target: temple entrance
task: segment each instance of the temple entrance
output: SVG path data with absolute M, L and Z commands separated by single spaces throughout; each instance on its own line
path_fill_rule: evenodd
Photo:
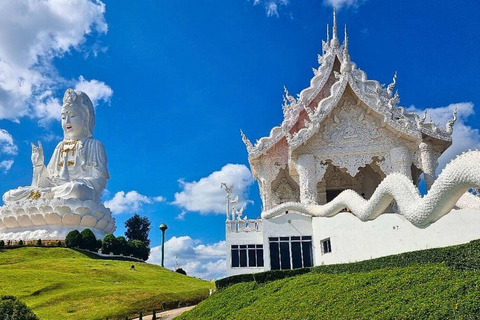
M 342 192 L 347 189 L 336 189 L 332 190 L 326 190 L 326 199 L 327 203 L 331 201 L 336 197 Z
M 353 177 L 343 168 L 341 168 L 330 163 L 329 165 L 323 179 L 317 185 L 317 195 L 318 193 L 317 202 L 319 204 L 324 204 L 330 202 L 342 192 L 350 188 L 366 199 L 369 199 L 382 180 L 382 175 L 378 172 L 379 168 L 372 168 L 371 164 L 360 168 L 357 174 Z

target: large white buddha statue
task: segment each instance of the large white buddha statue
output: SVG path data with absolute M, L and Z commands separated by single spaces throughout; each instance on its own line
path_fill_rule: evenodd
M 40 141 L 36 147 L 32 142 L 32 151 L 33 177 L 31 186 L 21 187 L 6 192 L 3 196 L 4 205 L 0 210 L 0 238 L 11 238 L 7 233 L 15 233 L 15 237 L 27 236 L 24 229 L 28 232 L 28 237 L 37 238 L 42 235 L 46 236 L 45 232 L 40 234 L 34 230 L 44 230 L 40 228 L 31 228 L 38 226 L 49 226 L 47 238 L 62 238 L 65 232 L 59 232 L 50 226 L 61 226 L 60 231 L 75 229 L 91 228 L 99 236 L 114 230 L 115 224 L 110 211 L 100 203 L 102 193 L 109 177 L 106 154 L 103 144 L 99 141 L 92 138 L 95 121 L 95 115 L 92 103 L 88 96 L 83 92 L 77 92 L 69 88 L 64 94 L 61 116 L 61 122 L 64 133 L 64 139 L 57 146 L 47 166 L 45 166 L 43 149 Z

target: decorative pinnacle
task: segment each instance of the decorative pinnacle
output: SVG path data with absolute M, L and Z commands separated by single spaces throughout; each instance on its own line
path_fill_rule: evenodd
M 343 48 L 344 55 L 348 55 L 348 38 L 347 29 L 347 25 L 345 25 L 344 28 L 345 39 L 344 40 L 344 50 Z
M 326 38 L 327 44 L 330 40 L 329 29 L 329 25 L 327 22 L 327 40 Z
M 336 6 L 334 6 L 333 9 L 333 28 L 331 44 L 335 47 L 338 47 L 339 45 L 339 41 L 337 35 L 337 30 L 336 13 Z

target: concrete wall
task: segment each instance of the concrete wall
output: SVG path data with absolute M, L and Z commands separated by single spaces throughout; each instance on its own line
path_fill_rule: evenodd
M 394 254 L 431 248 L 442 247 L 465 243 L 480 238 L 480 212 L 473 210 L 463 209 L 465 210 L 454 210 L 434 223 L 424 228 L 415 227 L 401 216 L 396 214 L 384 214 L 372 221 L 362 222 L 350 213 L 345 212 L 330 218 L 313 218 L 314 246 L 315 265 L 345 263 L 370 259 Z M 330 238 L 332 253 L 322 254 L 320 240 Z
M 230 276 L 240 274 L 259 272 L 264 271 L 263 267 L 241 267 L 231 268 L 231 245 L 238 245 L 259 244 L 263 244 L 262 232 L 226 232 L 226 256 L 227 276 Z
M 263 219 L 263 234 L 264 256 L 264 260 L 265 270 L 270 270 L 271 268 L 269 246 L 269 237 L 294 236 L 312 236 L 312 217 L 310 217 L 298 214 L 289 213 L 270 220 Z M 314 264 L 315 262 L 315 256 L 314 258 Z

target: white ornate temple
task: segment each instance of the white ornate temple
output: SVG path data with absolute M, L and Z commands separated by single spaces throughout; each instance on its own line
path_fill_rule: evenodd
M 343 46 L 338 39 L 335 12 L 332 39 L 327 26 L 327 41 L 322 43 L 323 53 L 317 58 L 320 66 L 316 69 L 308 87 L 295 98 L 285 89 L 283 110 L 284 120 L 265 137 L 252 144 L 242 132 L 242 138 L 247 148 L 251 170 L 258 183 L 263 204 L 261 218 L 252 220 L 242 217 L 243 212 L 236 209 L 236 201 L 230 199 L 231 189 L 226 186 L 227 219 L 226 224 L 227 259 L 227 274 L 232 275 L 274 269 L 288 269 L 317 265 L 358 261 L 403 252 L 463 243 L 480 238 L 480 199 L 468 192 L 469 188 L 480 188 L 479 152 L 470 152 L 452 161 L 437 180 L 435 173 L 438 158 L 452 143 L 451 135 L 456 118 L 456 111 L 443 129 L 425 117 L 406 111 L 399 103 L 399 92 L 394 92 L 396 73 L 391 84 L 385 87 L 377 81 L 368 79 L 366 74 L 350 60 L 346 26 Z M 429 192 L 424 197 L 420 196 L 417 186 L 422 174 Z

